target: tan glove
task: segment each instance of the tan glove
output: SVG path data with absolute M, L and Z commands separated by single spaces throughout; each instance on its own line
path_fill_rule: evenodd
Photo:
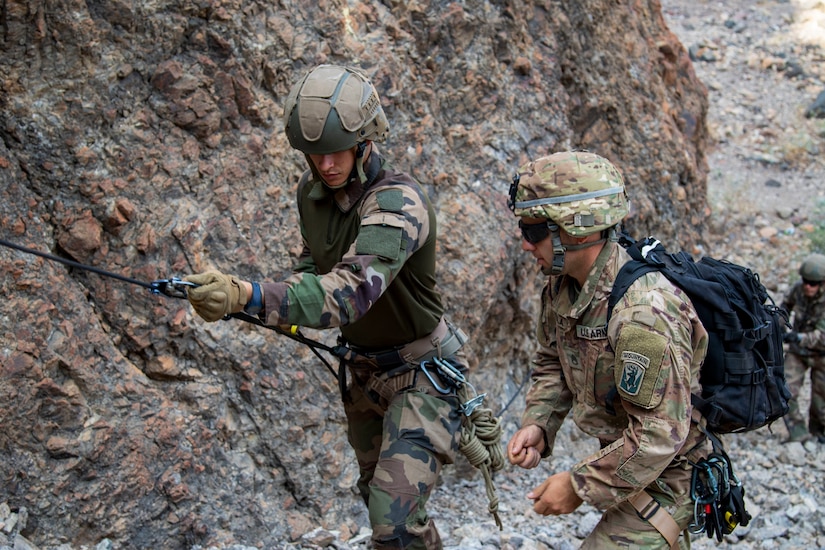
M 247 293 L 244 285 L 237 277 L 214 271 L 186 276 L 184 280 L 200 285 L 187 289 L 187 297 L 198 315 L 207 321 L 213 322 L 221 319 L 225 316 L 242 310 L 247 301 Z

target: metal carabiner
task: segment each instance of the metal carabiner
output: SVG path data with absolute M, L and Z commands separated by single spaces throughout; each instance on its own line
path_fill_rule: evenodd
M 172 277 L 174 278 L 157 280 L 150 283 L 150 291 L 154 294 L 162 294 L 169 297 L 185 299 L 187 298 L 187 293 L 185 289 L 200 286 L 196 284 L 176 277 Z
M 426 366 L 428 362 L 427 360 L 420 362 L 419 368 L 425 375 L 429 380 L 435 389 L 440 393 L 444 395 L 447 395 L 451 393 L 451 389 L 442 387 L 434 378 L 429 371 Z
M 471 389 L 473 393 L 476 393 L 474 386 L 467 381 L 465 375 L 454 365 L 448 361 L 438 358 L 433 358 L 433 361 L 441 374 L 447 378 L 449 383 L 454 386 L 456 390 L 460 390 L 465 384 Z M 483 400 L 486 396 L 486 393 L 475 396 L 460 405 L 461 411 L 465 416 L 470 417 L 474 411 L 483 404 Z
M 466 402 L 461 405 L 461 410 L 465 416 L 470 417 L 475 410 L 483 404 L 483 400 L 486 396 L 486 392 L 470 399 Z
M 449 379 L 449 380 L 456 389 L 460 388 L 466 381 L 466 379 L 459 369 L 449 362 L 438 357 L 434 357 L 431 361 L 434 363 L 439 372 Z
M 705 531 L 707 524 L 705 510 L 704 512 L 705 505 L 700 503 L 697 499 L 694 502 L 694 517 L 688 527 L 691 534 L 699 534 Z

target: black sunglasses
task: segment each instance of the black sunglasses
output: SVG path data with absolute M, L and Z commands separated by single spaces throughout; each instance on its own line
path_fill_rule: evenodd
M 522 219 L 518 221 L 523 239 L 529 243 L 534 245 L 546 239 L 551 233 L 554 227 L 557 227 L 552 222 L 548 221 L 532 224 L 525 224 Z
M 822 281 L 814 281 L 807 279 L 803 278 L 802 280 L 803 284 L 808 286 L 815 287 L 820 286 L 821 282 Z

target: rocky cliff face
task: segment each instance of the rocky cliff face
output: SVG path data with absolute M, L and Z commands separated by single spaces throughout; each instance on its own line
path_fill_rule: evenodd
M 0 7 L 0 238 L 143 282 L 215 268 L 251 279 L 276 279 L 288 271 L 299 249 L 293 195 L 305 159 L 288 147 L 279 116 L 290 85 L 313 65 L 325 62 L 359 65 L 375 82 L 392 126 L 386 154 L 425 185 L 440 213 L 440 282 L 451 316 L 473 338 L 468 351 L 476 385 L 496 411 L 507 401 L 528 365 L 538 275 L 519 249 L 514 221 L 504 203 L 510 178 L 521 162 L 557 150 L 584 148 L 609 157 L 624 171 L 633 205 L 630 229 L 687 246 L 702 239 L 696 228 L 705 222 L 705 90 L 695 77 L 685 49 L 665 26 L 657 0 L 468 0 L 463 2 L 198 0 L 5 0 Z M 186 301 L 154 295 L 141 287 L 0 246 L 0 426 L 0 501 L 29 516 L 21 533 L 39 545 L 93 544 L 105 537 L 121 548 L 177 548 L 238 543 L 272 547 L 320 525 L 352 534 L 368 522 L 353 489 L 358 470 L 347 446 L 335 380 L 309 349 L 264 329 L 233 320 L 207 325 L 194 316 Z M 335 334 L 311 333 L 311 337 L 332 343 Z

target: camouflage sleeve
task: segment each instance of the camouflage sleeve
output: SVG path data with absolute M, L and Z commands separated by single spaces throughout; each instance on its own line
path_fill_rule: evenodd
M 811 317 L 809 325 L 813 326 L 813 330 L 807 331 L 801 334 L 802 339 L 798 345 L 819 352 L 825 351 L 825 293 L 819 296 L 818 302 L 814 303 L 810 309 Z
M 354 322 L 363 316 L 385 291 L 404 265 L 408 258 L 420 248 L 430 234 L 428 204 L 420 187 L 412 185 L 390 185 L 371 190 L 358 207 L 361 220 L 359 233 L 351 247 L 329 272 L 321 275 L 309 272 L 296 273 L 279 283 L 263 283 L 266 323 L 272 325 L 292 324 L 314 328 L 326 328 L 342 326 Z
M 791 314 L 796 304 L 796 290 L 799 286 L 798 283 L 790 287 L 790 289 L 787 292 L 780 306 L 782 308 L 789 314 Z
M 657 479 L 679 453 L 691 432 L 691 385 L 706 351 L 707 334 L 701 326 L 694 310 L 680 290 L 660 288 L 652 289 L 634 284 L 617 306 L 608 326 L 608 337 L 615 352 L 614 373 L 618 394 L 628 418 L 628 424 L 620 438 L 577 464 L 572 470 L 574 487 L 581 498 L 600 509 L 605 509 L 628 498 Z
M 526 396 L 526 406 L 522 418 L 522 426 L 536 425 L 543 429 L 547 446 L 542 453 L 543 457 L 549 456 L 553 449 L 556 435 L 572 406 L 573 394 L 565 382 L 559 357 L 558 344 L 556 340 L 554 323 L 549 311 L 549 291 L 546 287 L 542 293 L 542 310 L 537 329 L 537 339 L 539 346 L 533 360 L 532 384 Z

